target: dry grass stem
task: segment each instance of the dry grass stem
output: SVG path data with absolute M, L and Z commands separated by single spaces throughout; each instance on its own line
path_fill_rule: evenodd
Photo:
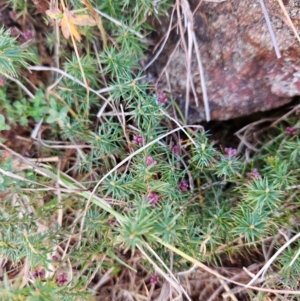
M 132 33 L 134 34 L 141 39 L 145 39 L 143 38 L 145 37 L 136 31 L 127 26 L 121 22 L 102 12 L 96 9 L 94 9 L 99 15 L 103 17 L 112 22 L 118 26 L 124 28 L 128 30 Z
M 1 72 L 0 73 L 1 75 L 5 77 L 11 81 L 15 82 L 30 98 L 34 98 L 35 97 L 19 80 L 13 77 L 8 75 L 8 74 Z
M 280 247 L 277 251 L 266 263 L 263 267 L 247 285 L 246 288 L 250 287 L 253 283 L 254 284 L 257 279 L 261 276 L 263 280 L 265 274 L 271 265 L 276 259 L 280 253 L 281 253 L 289 246 L 300 237 L 300 232 L 295 235 L 295 236 L 288 240 L 285 244 Z M 298 291 L 297 295 L 300 294 L 300 291 Z
M 269 16 L 267 9 L 265 5 L 264 0 L 260 0 L 260 4 L 262 8 L 263 13 L 265 18 L 268 29 L 272 40 L 275 51 L 277 58 L 280 58 L 281 56 L 281 55 L 276 38 L 271 22 Z
M 169 23 L 169 26 L 166 34 L 165 35 L 163 42 L 159 49 L 155 54 L 154 56 L 150 61 L 143 69 L 144 71 L 148 69 L 158 57 L 164 48 L 167 41 L 169 37 L 170 33 L 172 29 L 172 25 L 174 13 L 175 11 L 175 6 L 172 11 L 171 16 Z
M 270 125 L 270 127 L 274 127 L 279 123 L 282 121 L 287 119 L 287 118 L 298 110 L 300 109 L 300 104 L 298 105 L 297 105 L 287 113 L 282 116 L 279 118 L 274 122 Z
M 179 281 L 172 272 L 165 264 L 164 262 L 152 248 L 146 243 L 145 244 L 146 248 L 150 251 L 161 264 L 168 273 L 167 275 L 153 260 L 152 260 L 150 256 L 148 256 L 146 252 L 141 248 L 139 248 L 139 249 L 144 256 L 152 263 L 155 268 L 168 282 L 176 290 L 179 295 L 184 294 L 189 301 L 191 301 L 191 300 L 186 291 L 182 286 Z
M 300 42 L 300 38 L 298 34 L 297 30 L 294 25 L 290 18 L 290 17 L 282 1 L 283 0 L 277 0 L 279 4 L 281 9 L 282 9 L 284 16 L 285 16 L 288 23 L 292 30 L 299 42 Z
M 209 103 L 208 99 L 207 90 L 205 82 L 205 79 L 203 67 L 200 55 L 198 43 L 194 31 L 193 34 L 193 39 L 195 47 L 196 55 L 198 66 L 201 82 L 202 93 L 204 106 L 205 110 L 206 121 L 208 122 L 211 120 Z

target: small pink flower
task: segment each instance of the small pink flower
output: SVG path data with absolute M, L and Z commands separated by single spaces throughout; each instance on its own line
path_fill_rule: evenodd
M 0 87 L 2 87 L 6 85 L 6 80 L 4 78 L 0 77 Z
M 187 182 L 183 181 L 182 181 L 178 184 L 178 188 L 182 191 L 188 191 L 189 186 Z
M 16 37 L 20 35 L 21 34 L 20 30 L 16 27 L 12 27 L 11 29 L 10 27 L 10 34 L 12 37 Z
M 62 273 L 58 275 L 57 274 L 56 280 L 59 286 L 61 286 L 65 284 L 67 281 L 68 283 L 67 274 L 68 273 Z
M 159 281 L 160 280 L 158 275 L 152 275 L 150 279 L 151 286 L 152 284 L 153 286 L 157 284 Z
M 38 279 L 44 279 L 45 277 L 45 273 L 46 275 L 45 269 L 41 269 L 37 270 L 34 270 L 32 273 L 33 278 Z
M 249 179 L 254 180 L 259 179 L 261 176 L 257 169 L 255 168 L 251 170 L 251 172 L 246 173 L 246 175 Z
M 159 195 L 157 193 L 151 192 L 150 192 L 147 198 L 147 199 L 149 202 L 151 206 L 155 206 L 158 203 L 159 199 Z
M 285 131 L 286 134 L 292 136 L 296 134 L 296 129 L 293 127 L 287 127 Z
M 17 18 L 17 11 L 13 10 L 9 12 L 10 19 L 11 18 L 14 22 Z
M 225 156 L 226 158 L 235 157 L 237 153 L 237 150 L 233 148 L 225 148 L 224 150 Z
M 194 126 L 192 129 L 193 131 L 197 133 L 201 128 L 200 126 Z
M 5 163 L 12 158 L 11 153 L 7 150 L 3 150 L 2 153 L 2 157 L 0 161 L 2 161 L 2 163 Z
M 171 146 L 171 150 L 174 155 L 180 155 L 180 146 L 176 144 L 174 144 Z
M 58 262 L 60 261 L 58 257 L 56 255 L 52 255 L 52 260 Z
M 30 30 L 25 30 L 22 34 L 23 37 L 25 41 L 27 41 L 33 38 L 34 38 L 34 32 Z
M 157 160 L 156 162 L 151 156 L 148 156 L 146 159 L 146 165 L 149 166 L 151 165 L 154 166 L 157 164 Z
M 169 104 L 168 103 L 169 101 L 165 93 L 163 92 L 159 94 L 158 98 L 158 102 L 162 104 L 163 105 Z
M 141 135 L 135 135 L 133 138 L 133 143 L 138 144 L 136 145 L 142 146 L 143 144 L 143 136 Z

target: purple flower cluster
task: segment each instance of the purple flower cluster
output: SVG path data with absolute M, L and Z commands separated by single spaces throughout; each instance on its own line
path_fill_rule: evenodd
M 135 135 L 133 138 L 132 142 L 140 146 L 144 145 L 143 144 L 143 136 L 139 134 L 140 135 Z
M 13 10 L 9 12 L 10 19 L 11 18 L 14 22 L 17 18 L 17 11 Z
M 57 274 L 56 280 L 59 286 L 61 286 L 65 284 L 67 281 L 68 283 L 67 274 L 68 273 L 63 272 L 65 273 L 62 273 L 58 275 Z
M 226 158 L 235 157 L 237 153 L 237 150 L 233 148 L 226 148 L 224 149 L 225 157 Z
M 165 93 L 163 92 L 159 94 L 158 99 L 158 103 L 162 104 L 163 105 L 169 104 L 168 103 L 169 101 Z
M 157 160 L 156 162 L 151 156 L 148 156 L 146 159 L 146 165 L 149 166 L 155 166 L 157 164 Z
M 173 154 L 178 156 L 179 154 L 180 156 L 180 146 L 176 144 L 172 144 L 171 146 L 171 150 Z
M 20 35 L 21 33 L 21 32 L 17 27 L 13 27 L 11 28 L 10 29 L 10 33 L 12 37 L 16 37 Z
M 151 191 L 148 195 L 147 199 L 149 202 L 151 206 L 155 206 L 158 203 L 159 199 L 159 194 L 152 192 Z
M 293 127 L 287 127 L 285 130 L 285 132 L 287 135 L 294 136 L 296 133 L 296 129 Z
M 7 150 L 3 150 L 2 153 L 2 157 L 0 161 L 3 163 L 5 163 L 9 160 L 12 159 L 11 153 Z
M 55 255 L 52 255 L 52 260 L 58 262 L 60 262 L 59 258 Z
M 0 77 L 0 87 L 2 87 L 6 85 L 6 80 L 4 78 Z
M 33 31 L 28 29 L 23 32 L 16 27 L 12 27 L 11 29 L 10 27 L 10 33 L 12 37 L 16 37 L 21 36 L 23 39 L 23 41 L 27 41 L 31 39 L 35 36 Z
M 188 183 L 184 181 L 181 181 L 178 185 L 179 190 L 187 192 L 185 191 L 188 191 L 189 187 Z
M 246 173 L 247 178 L 251 180 L 255 180 L 260 178 L 261 176 L 257 169 L 255 168 L 251 170 L 251 172 Z
M 150 279 L 151 286 L 152 284 L 153 286 L 157 284 L 159 281 L 160 280 L 158 275 L 152 275 Z
M 45 269 L 41 269 L 37 270 L 34 270 L 32 273 L 33 278 L 38 279 L 44 279 L 45 277 L 45 273 L 46 275 Z
M 34 32 L 31 30 L 25 30 L 22 34 L 23 37 L 25 41 L 27 41 L 33 38 L 34 38 Z

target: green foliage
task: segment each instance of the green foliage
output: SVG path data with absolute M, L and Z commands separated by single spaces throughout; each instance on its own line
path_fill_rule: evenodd
M 11 129 L 10 128 L 10 126 L 6 124 L 5 119 L 5 118 L 1 113 L 0 115 L 0 131 L 7 130 Z
M 187 132 L 175 131 L 175 123 L 165 116 L 176 111 L 171 100 L 164 106 L 144 78 L 140 65 L 146 46 L 143 42 L 151 27 L 145 22 L 148 16 L 153 15 L 158 18 L 167 13 L 170 1 L 136 0 L 108 1 L 92 0 L 91 5 L 114 19 L 102 18 L 108 41 L 107 47 L 100 45 L 98 27 L 85 28 L 86 34 L 76 46 L 79 56 L 72 51 L 76 47 L 61 35 L 62 45 L 55 33 L 47 35 L 46 44 L 52 49 L 58 49 L 60 73 L 51 75 L 51 85 L 37 87 L 20 77 L 21 86 L 11 82 L 0 90 L 1 109 L 0 120 L 0 132 L 24 125 L 29 133 L 35 124 L 43 120 L 38 140 L 24 139 L 30 146 L 21 153 L 37 159 L 33 169 L 27 159 L 20 163 L 17 155 L 2 149 L 0 164 L 0 190 L 4 194 L 0 218 L 0 256 L 11 263 L 16 270 L 26 262 L 28 282 L 19 286 L 17 277 L 9 280 L 10 271 L 5 271 L 0 287 L 0 299 L 4 296 L 10 300 L 86 300 L 96 293 L 89 290 L 94 282 L 113 270 L 113 276 L 124 266 L 128 267 L 127 255 L 135 256 L 137 248 L 143 249 L 160 268 L 165 269 L 154 253 L 176 273 L 189 268 L 191 264 L 161 243 L 169 244 L 197 260 L 219 264 L 223 259 L 240 254 L 242 248 L 251 254 L 253 250 L 261 250 L 264 242 L 274 239 L 273 248 L 280 248 L 283 243 L 280 234 L 284 229 L 293 234 L 299 226 L 299 175 L 300 140 L 297 134 L 299 123 L 287 135 L 284 128 L 272 129 L 272 135 L 247 157 L 231 148 L 223 150 L 209 138 L 207 133 L 186 128 Z M 3 27 L 0 31 L 0 73 L 15 76 L 34 59 Z M 293 243 L 280 254 L 275 263 L 274 276 L 265 280 L 278 286 L 296 288 L 299 277 L 299 243 Z M 27 13 L 27 1 L 10 0 L 11 8 Z M 80 1 L 69 0 L 68 9 L 87 11 Z M 28 97 L 33 92 L 35 97 Z
M 29 7 L 30 6 L 30 2 L 26 0 L 5 0 L 6 3 L 12 7 L 12 9 L 18 12 L 18 17 L 25 16 L 27 16 Z
M 57 122 L 61 127 L 68 122 L 68 116 L 69 107 L 67 106 L 63 106 L 65 107 L 58 108 L 57 102 L 56 102 L 52 99 L 51 98 L 50 104 L 49 115 L 47 119 L 46 118 L 46 122 L 51 124 L 52 123 Z
M 81 65 L 84 71 L 85 76 L 86 78 L 89 82 L 92 87 L 94 87 L 97 83 L 97 77 L 95 76 L 97 69 L 97 63 L 96 59 L 89 55 L 85 55 L 80 58 Z M 75 55 L 73 54 L 71 60 L 67 59 L 67 60 L 64 65 L 64 70 L 69 74 L 74 77 L 78 79 L 82 76 L 79 63 Z M 74 88 L 74 83 L 72 83 L 71 87 Z
M 119 234 L 117 237 L 116 243 L 119 244 L 124 245 L 125 249 L 126 250 L 130 249 L 134 252 L 137 246 L 142 246 L 146 238 L 147 240 L 151 240 L 151 235 L 156 235 L 155 228 L 156 216 L 154 211 L 149 210 L 149 205 L 142 201 L 141 201 L 136 204 L 136 208 L 130 212 L 129 216 L 125 216 L 123 223 L 118 230 Z
M 198 168 L 202 169 L 202 168 L 210 166 L 213 161 L 214 161 L 214 157 L 218 155 L 216 151 L 213 146 L 213 143 L 209 142 L 208 137 L 206 137 L 206 136 L 202 134 L 198 136 L 199 140 L 198 142 L 197 140 L 197 144 L 193 151 L 195 155 L 193 156 L 192 161 L 197 167 Z M 223 170 L 218 173 L 223 174 Z M 223 169 L 221 165 L 220 167 Z
M 21 68 L 26 68 L 29 66 L 29 62 L 34 62 L 37 60 L 32 53 L 24 49 L 25 48 L 16 44 L 16 38 L 11 37 L 10 32 L 2 27 L 0 30 L 0 73 L 7 74 L 11 76 L 16 77 Z
M 299 253 L 300 247 L 299 243 L 297 242 L 293 247 L 289 246 L 286 250 L 284 250 L 282 254 L 278 257 L 277 266 L 278 267 L 280 272 L 279 273 L 280 278 L 284 285 L 289 286 L 293 289 L 297 289 L 300 275 L 299 273 L 300 263 Z
M 256 210 L 256 211 L 249 210 L 248 208 L 241 207 L 241 210 L 237 210 L 234 215 L 234 221 L 237 227 L 233 229 L 233 233 L 239 236 L 244 237 L 247 242 L 254 242 L 258 240 L 262 237 L 263 232 L 265 236 L 269 234 L 269 230 L 268 225 L 266 222 L 268 219 L 268 214 L 260 212 Z
M 124 77 L 131 73 L 131 69 L 134 67 L 137 67 L 137 62 L 131 55 L 125 56 L 116 49 L 112 47 L 108 49 L 101 55 L 101 60 L 100 62 L 105 66 L 103 70 L 103 72 L 108 73 L 106 74 L 111 74 L 112 78 L 116 78 L 120 79 L 124 82 L 125 82 Z
M 264 210 L 280 208 L 281 200 L 280 196 L 282 196 L 283 192 L 279 190 L 278 184 L 270 183 L 266 177 L 262 179 L 261 178 L 250 182 L 251 183 L 246 183 L 246 188 L 244 193 L 243 198 L 256 212 L 257 209 L 260 213 L 263 209 Z
M 23 98 L 19 101 L 15 101 L 12 107 L 8 101 L 4 104 L 9 119 L 11 123 L 15 123 L 15 121 L 18 121 L 20 125 L 28 125 L 29 118 L 33 118 L 36 123 L 48 112 L 48 105 L 45 99 L 45 97 L 42 91 L 38 90 L 34 98 Z

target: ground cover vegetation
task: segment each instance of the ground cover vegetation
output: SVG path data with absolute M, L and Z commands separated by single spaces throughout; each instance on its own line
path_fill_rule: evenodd
M 222 294 L 230 300 L 299 300 L 300 247 L 299 242 L 299 182 L 300 124 L 297 117 L 299 107 L 295 106 L 289 113 L 275 120 L 266 119 L 250 124 L 238 131 L 240 143 L 234 146 L 217 144 L 201 125 L 190 125 L 173 99 L 163 91 L 157 91 L 148 84 L 142 71 L 149 33 L 154 30 L 148 23 L 149 18 L 166 18 L 168 9 L 174 5 L 172 1 L 135 0 L 105 1 L 95 0 L 43 1 L 7 0 L 1 7 L 2 13 L 10 16 L 0 30 L 0 128 L 1 132 L 0 197 L 0 300 L 222 300 Z

